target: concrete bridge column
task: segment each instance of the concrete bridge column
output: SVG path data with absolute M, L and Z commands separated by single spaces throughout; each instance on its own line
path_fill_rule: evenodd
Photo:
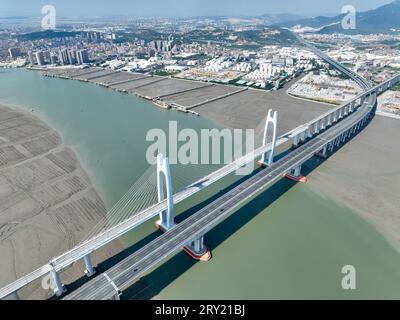
M 165 199 L 164 188 L 164 182 L 166 186 L 167 200 L 167 210 L 160 212 L 160 220 L 155 223 L 162 231 L 167 231 L 175 226 L 174 217 L 174 210 L 173 195 L 172 180 L 171 176 L 169 160 L 160 153 L 157 158 L 157 176 L 158 198 L 159 203 Z
M 347 116 L 349 112 L 348 113 L 348 108 L 349 108 L 347 104 L 344 108 L 344 115 Z
M 60 296 L 66 292 L 66 288 L 65 287 L 62 283 L 59 273 L 55 270 L 52 270 L 51 273 L 52 278 L 55 286 L 54 290 L 54 294 L 59 297 Z
M 340 144 L 340 136 L 336 138 L 335 143 L 335 144 L 337 148 Z
M 212 258 L 211 253 L 207 246 L 204 243 L 204 235 L 203 235 L 193 241 L 191 241 L 189 245 L 185 246 L 184 249 L 192 258 L 201 261 L 208 261 Z
M 340 108 L 339 111 L 339 119 L 342 119 L 344 116 L 344 108 Z
M 315 121 L 314 128 L 314 133 L 317 134 L 319 133 L 320 129 L 319 125 L 319 121 L 317 121 L 316 123 Z
M 86 268 L 85 273 L 87 277 L 89 277 L 93 276 L 96 272 L 95 268 L 93 267 L 90 254 L 89 254 L 84 257 L 84 260 Z
M 267 116 L 264 132 L 263 141 L 263 146 L 267 145 L 268 141 L 268 129 L 270 122 L 273 126 L 272 148 L 269 153 L 265 153 L 263 154 L 259 163 L 263 166 L 269 166 L 273 163 L 275 150 L 276 146 L 277 133 L 278 119 L 278 114 L 276 110 L 272 115 L 272 109 L 269 109 Z M 268 159 L 266 159 L 266 158 L 268 154 Z
M 329 147 L 329 151 L 332 152 L 333 152 L 334 146 L 334 142 L 330 142 Z
M 306 130 L 304 130 L 300 135 L 300 140 L 303 144 L 306 140 L 307 133 L 306 133 L 308 129 Z
M 300 165 L 292 169 L 287 173 L 286 172 L 285 177 L 295 181 L 305 183 L 307 180 L 307 178 L 303 176 L 302 177 L 301 171 L 302 165 Z
M 333 123 L 336 123 L 338 120 L 338 112 L 340 111 L 337 110 L 333 112 Z
M 307 132 L 308 134 L 308 138 L 312 138 L 313 136 L 313 131 L 312 126 L 311 124 L 308 128 Z
M 17 291 L 14 292 L 9 295 L 9 299 L 10 298 L 13 300 L 20 300 L 20 298 Z
M 333 115 L 331 114 L 330 113 L 327 117 L 327 126 L 331 126 L 332 123 L 332 119 Z
M 292 146 L 293 148 L 297 148 L 299 145 L 299 134 L 295 134 L 294 139 L 293 137 L 293 142 Z
M 202 253 L 204 250 L 204 238 L 202 235 L 202 237 L 194 241 L 194 251 L 197 253 Z
M 326 117 L 322 119 L 321 120 L 321 130 L 325 130 L 326 128 L 326 121 L 327 123 L 326 119 L 327 121 Z
M 315 154 L 318 157 L 325 159 L 327 158 L 328 145 L 325 145 L 323 149 Z
M 351 102 L 350 105 L 350 112 L 352 113 L 354 111 L 355 107 L 355 102 Z

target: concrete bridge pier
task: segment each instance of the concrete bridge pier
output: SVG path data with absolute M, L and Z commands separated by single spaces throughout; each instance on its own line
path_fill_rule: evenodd
M 338 112 L 340 111 L 337 110 L 333 112 L 333 123 L 336 123 L 338 120 Z
M 50 272 L 53 280 L 54 286 L 54 293 L 58 298 L 66 292 L 66 289 L 61 280 L 60 274 L 55 270 L 53 270 Z
M 292 169 L 287 173 L 284 176 L 289 179 L 299 182 L 305 183 L 307 180 L 307 178 L 306 177 L 301 175 L 301 171 L 302 165 L 300 165 Z
M 335 148 L 339 146 L 340 144 L 340 137 L 336 137 L 334 141 L 334 146 Z
M 320 131 L 319 121 L 317 121 L 314 125 L 314 134 L 318 134 Z
M 322 150 L 315 154 L 318 157 L 325 159 L 329 156 L 327 156 L 328 150 L 328 145 L 326 145 Z
M 300 134 L 300 140 L 303 144 L 305 142 L 308 136 L 308 129 L 304 131 Z
M 207 261 L 209 261 L 212 257 L 211 252 L 208 247 L 204 244 L 204 234 L 200 237 L 192 241 L 186 246 L 185 245 L 184 249 L 193 259 L 206 262 Z
M 326 128 L 326 118 L 324 118 L 320 120 L 320 128 L 321 130 L 325 130 Z
M 344 117 L 344 112 L 343 108 L 340 108 L 339 110 L 339 114 L 338 118 L 341 119 Z
M 310 125 L 307 130 L 307 136 L 308 138 L 312 138 L 313 136 L 313 134 L 312 125 Z
M 344 114 L 346 117 L 349 113 L 348 105 L 345 105 L 344 108 Z
M 296 148 L 300 145 L 304 143 L 309 135 L 308 130 L 309 129 L 306 129 L 299 133 L 296 133 L 293 139 L 293 141 L 292 148 Z
M 96 269 L 93 267 L 90 254 L 89 254 L 85 256 L 84 259 L 86 270 L 85 268 L 85 273 L 87 277 L 91 277 L 96 273 Z
M 293 141 L 292 148 L 296 148 L 298 147 L 300 143 L 299 142 L 300 139 L 299 134 L 295 134 L 294 139 L 293 137 Z
M 354 101 L 350 103 L 350 108 L 349 108 L 351 113 L 354 111 L 355 107 L 355 102 Z
M 328 146 L 328 148 L 329 152 L 333 152 L 334 148 L 334 142 L 330 142 Z

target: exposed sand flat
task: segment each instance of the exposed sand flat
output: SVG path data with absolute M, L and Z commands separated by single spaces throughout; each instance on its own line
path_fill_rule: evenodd
M 71 77 L 77 80 L 84 80 L 88 81 L 92 79 L 94 79 L 94 80 L 98 77 L 111 74 L 110 73 L 110 70 L 104 70 L 100 69 L 102 70 L 93 70 L 93 72 L 90 72 Z
M 212 85 L 214 86 L 209 86 L 201 89 L 189 92 L 176 94 L 177 95 L 172 95 L 165 98 L 167 102 L 171 103 L 173 102 L 183 106 L 188 107 L 198 103 L 224 95 L 228 93 L 234 92 L 241 89 L 233 86 L 217 85 Z
M 95 72 L 101 71 L 104 69 L 100 68 L 85 68 L 81 69 L 76 69 L 63 75 L 63 76 L 67 76 L 73 78 L 80 76 L 91 74 Z
M 199 82 L 188 81 L 184 81 L 171 78 L 158 83 L 153 84 L 137 89 L 136 92 L 141 95 L 146 96 L 156 97 L 173 94 L 177 92 L 183 91 L 185 90 L 207 86 L 207 84 Z
M 0 287 L 1 287 L 45 264 L 53 257 L 66 251 L 78 243 L 106 214 L 105 205 L 91 184 L 89 179 L 72 149 L 62 145 L 60 136 L 43 122 L 27 112 L 0 106 L 0 254 L 1 258 L 0 269 Z M 42 290 L 40 281 L 19 291 L 20 298 L 42 299 L 52 295 L 50 291 Z M 118 252 L 120 248 L 116 242 L 94 254 L 94 261 L 97 262 Z M 82 275 L 82 266 L 78 264 L 62 275 L 66 284 Z
M 107 76 L 97 79 L 97 83 L 109 84 L 107 85 L 120 82 L 132 79 L 136 79 L 143 78 L 147 77 L 147 75 L 136 73 L 134 73 L 121 71 L 119 72 L 114 72 Z
M 102 70 L 104 71 L 100 71 L 97 73 L 92 74 L 87 77 L 86 80 L 90 81 L 88 82 L 100 83 L 102 82 L 101 79 L 110 75 L 113 75 L 114 73 L 113 71 L 107 70 Z
M 132 91 L 136 87 L 151 83 L 159 79 L 155 77 L 151 77 L 147 76 L 148 77 L 144 77 L 138 78 L 128 82 L 125 82 L 121 84 L 110 86 L 111 88 L 122 91 Z
M 169 104 L 175 103 L 184 107 L 189 107 L 202 103 L 205 103 L 193 109 L 194 111 L 226 127 L 256 129 L 257 135 L 261 136 L 264 129 L 264 120 L 269 109 L 271 108 L 278 111 L 281 118 L 279 132 L 283 133 L 327 111 L 334 106 L 325 104 L 293 98 L 287 95 L 285 90 L 271 91 L 250 89 L 212 102 L 206 101 L 239 91 L 244 88 L 234 86 L 214 84 L 170 78 L 118 71 L 104 70 L 97 68 L 74 71 L 72 78 L 77 79 L 89 79 L 94 77 L 92 82 L 96 83 L 111 84 L 110 88 L 154 99 L 161 96 L 161 100 Z M 184 90 L 196 89 L 189 91 Z
M 263 132 L 267 113 L 270 108 L 278 111 L 279 123 L 278 134 L 282 134 L 314 118 L 332 108 L 332 106 L 318 103 L 298 100 L 292 98 L 285 94 L 284 90 L 270 92 L 259 90 L 252 90 L 250 89 L 220 100 L 205 104 L 194 109 L 198 113 L 219 123 L 226 127 L 246 129 L 256 129 L 256 132 L 260 137 Z
M 345 145 L 319 167 L 310 174 L 309 185 L 316 190 L 352 209 L 371 223 L 386 236 L 395 247 L 400 251 L 400 151 L 399 147 L 400 125 L 400 120 L 376 116 L 370 124 L 356 137 Z

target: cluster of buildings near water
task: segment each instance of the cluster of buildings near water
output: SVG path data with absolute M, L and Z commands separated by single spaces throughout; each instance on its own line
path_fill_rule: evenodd
M 30 38 L 0 40 L 0 67 L 26 67 L 49 70 L 48 75 L 54 75 L 97 83 L 124 92 L 133 93 L 146 98 L 163 108 L 175 108 L 182 111 L 196 113 L 195 108 L 237 94 L 247 89 L 277 90 L 296 77 L 307 75 L 289 88 L 288 92 L 293 96 L 335 104 L 339 104 L 357 95 L 361 91 L 354 83 L 344 78 L 309 51 L 300 47 L 281 44 L 252 47 L 243 45 L 240 41 L 230 46 L 225 43 L 211 38 L 203 41 L 189 40 L 182 41 L 184 33 L 179 38 L 172 33 L 158 33 L 152 30 L 133 35 L 123 28 L 104 27 L 99 29 L 65 32 L 50 39 Z M 373 82 L 378 83 L 400 71 L 399 48 L 380 44 L 384 41 L 398 41 L 398 35 L 367 35 L 361 36 L 311 34 L 304 34 L 305 39 L 336 49 L 328 49 L 326 53 Z M 100 76 L 102 70 L 109 71 L 110 80 Z M 228 40 L 237 39 L 234 28 Z M 280 31 L 268 30 L 263 33 L 275 35 Z M 178 99 L 177 94 L 192 97 L 189 99 Z M 166 86 L 171 85 L 171 91 L 165 91 L 162 80 Z M 218 38 L 218 31 L 206 35 Z M 386 112 L 393 112 L 393 108 L 385 107 Z M 186 29 L 188 25 L 182 25 L 177 28 Z M 91 73 L 98 67 L 99 74 Z M 58 72 L 58 68 L 66 70 Z
M 333 77 L 327 74 L 318 74 L 316 75 L 311 72 L 296 83 L 288 90 L 288 93 L 294 96 L 324 102 L 336 104 L 340 104 L 353 98 L 363 90 L 353 81 L 348 79 L 344 80 Z

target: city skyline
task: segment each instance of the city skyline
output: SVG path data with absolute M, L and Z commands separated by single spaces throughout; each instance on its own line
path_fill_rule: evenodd
M 266 14 L 283 14 L 288 13 L 305 16 L 309 16 L 326 14 L 333 15 L 341 13 L 341 8 L 345 5 L 351 4 L 359 11 L 369 10 L 394 1 L 390 0 L 375 0 L 366 2 L 361 0 L 353 0 L 350 4 L 348 0 L 337 0 L 322 4 L 317 0 L 300 0 L 301 4 L 295 0 L 287 0 L 278 2 L 269 0 L 264 1 L 260 0 L 253 1 L 251 6 L 244 2 L 237 3 L 233 6 L 231 2 L 227 0 L 218 1 L 218 4 L 210 0 L 205 0 L 200 3 L 193 0 L 184 1 L 178 0 L 171 0 L 167 1 L 155 0 L 149 3 L 145 3 L 141 2 L 140 5 L 134 2 L 125 0 L 118 0 L 110 4 L 104 1 L 94 1 L 90 0 L 83 3 L 76 0 L 72 0 L 67 3 L 59 0 L 47 1 L 30 1 L 18 0 L 14 1 L 6 0 L 0 2 L 0 17 L 18 16 L 22 15 L 31 16 L 40 16 L 42 6 L 49 4 L 55 6 L 59 16 L 68 17 L 103 17 L 116 15 L 127 16 L 151 16 L 174 17 L 207 16 L 256 16 Z

